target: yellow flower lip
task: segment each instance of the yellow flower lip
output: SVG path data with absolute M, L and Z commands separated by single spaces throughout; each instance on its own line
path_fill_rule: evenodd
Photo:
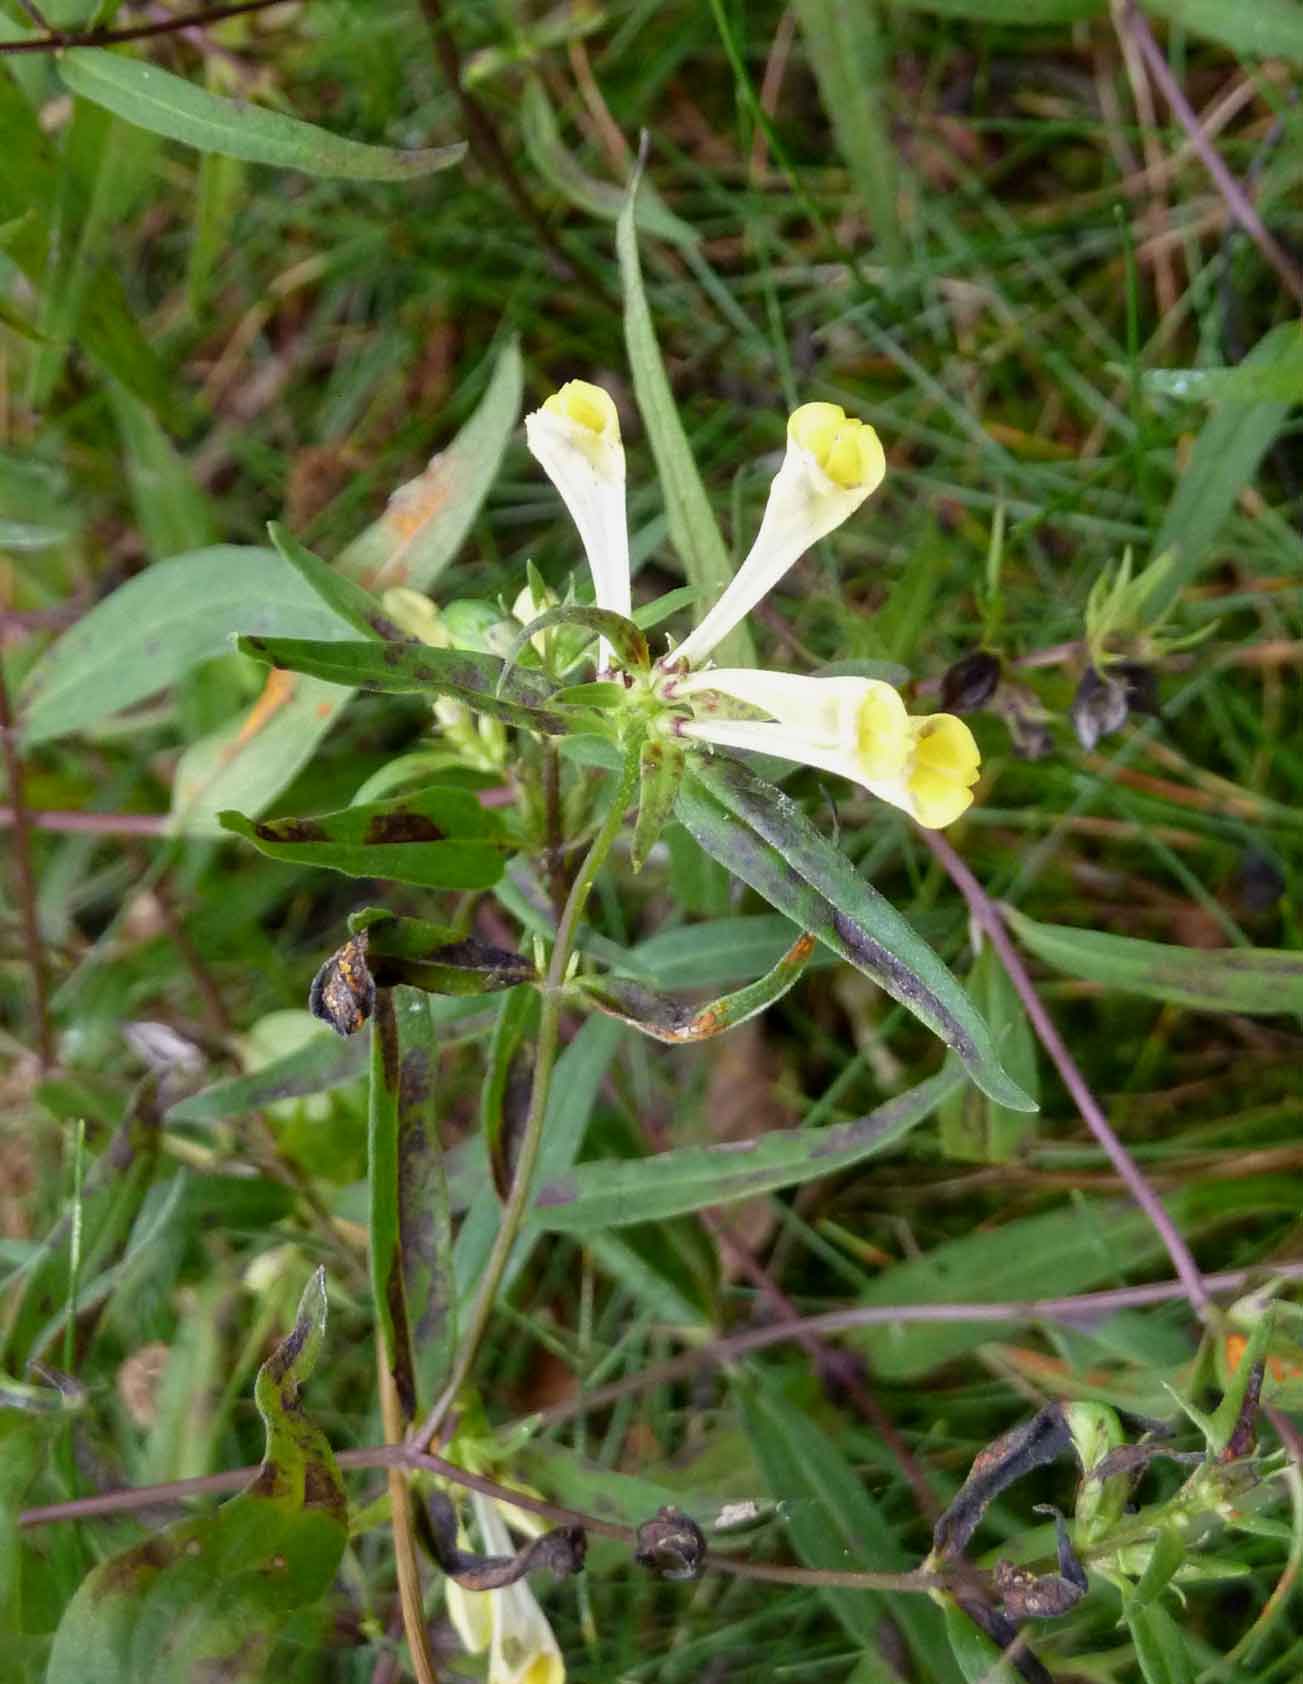
M 937 714 L 910 723 L 915 747 L 907 783 L 918 822 L 927 828 L 944 828 L 960 816 L 972 802 L 972 788 L 980 776 L 980 752 L 968 726 L 955 715 Z
M 872 426 L 846 414 L 840 405 L 823 402 L 812 402 L 799 407 L 788 420 L 788 437 L 812 457 L 819 467 L 836 486 L 847 491 L 872 491 L 885 475 L 885 455 L 877 433 Z
M 570 380 L 543 402 L 542 410 L 567 420 L 598 435 L 619 437 L 618 414 L 613 400 L 603 388 L 581 380 Z

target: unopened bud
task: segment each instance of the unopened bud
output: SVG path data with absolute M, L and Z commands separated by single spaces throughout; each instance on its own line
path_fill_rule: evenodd
M 699 1578 L 704 1569 L 706 1542 L 700 1527 L 682 1511 L 666 1506 L 639 1526 L 634 1560 L 667 1581 L 690 1581 Z
M 995 710 L 1004 720 L 1010 733 L 1012 749 L 1018 758 L 1033 761 L 1043 758 L 1052 751 L 1054 744 L 1039 699 L 1026 687 L 1006 683 L 1000 689 Z
M 366 958 L 367 935 L 364 931 L 349 940 L 320 967 L 311 985 L 308 1000 L 309 1011 L 343 1037 L 351 1036 L 364 1026 L 374 1011 L 376 989 Z
M 962 714 L 978 710 L 990 700 L 999 684 L 1002 668 L 1000 657 L 989 650 L 976 649 L 961 657 L 945 673 L 941 682 L 941 698 L 943 711 Z
M 1127 719 L 1130 709 L 1127 687 L 1123 681 L 1100 673 L 1095 667 L 1088 667 L 1079 684 L 1070 709 L 1070 717 L 1079 742 L 1086 751 L 1093 750 L 1099 741 L 1120 729 Z
M 1114 663 L 1110 668 L 1110 674 L 1124 685 L 1129 710 L 1133 713 L 1154 717 L 1159 716 L 1161 711 L 1157 675 L 1153 668 L 1142 662 L 1128 661 Z

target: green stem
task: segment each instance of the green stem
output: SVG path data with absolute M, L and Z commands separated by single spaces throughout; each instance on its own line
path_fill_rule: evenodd
M 448 1383 L 430 1414 L 409 1440 L 423 1448 L 434 1439 L 467 1379 L 488 1326 L 511 1254 L 522 1227 L 532 1190 L 540 1150 L 558 1044 L 560 1017 L 566 977 L 583 913 L 597 875 L 623 825 L 626 810 L 637 787 L 641 744 L 630 747 L 606 815 L 573 882 L 559 921 L 546 977 L 541 987 L 542 999 L 530 1101 L 511 1187 L 478 1294 Z

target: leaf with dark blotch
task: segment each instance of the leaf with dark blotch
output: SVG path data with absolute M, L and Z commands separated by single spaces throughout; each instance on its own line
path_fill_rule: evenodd
M 426 996 L 415 989 L 378 990 L 373 1036 L 369 1126 L 370 1255 L 374 1306 L 382 1348 L 406 1425 L 425 1406 L 447 1371 L 455 1339 L 455 1299 L 449 1271 L 451 1217 L 435 1113 L 436 1049 Z
M 554 627 L 579 627 L 590 634 L 590 638 L 602 637 L 611 645 L 626 668 L 646 672 L 651 662 L 646 636 L 632 621 L 612 610 L 576 604 L 561 604 L 545 610 L 526 625 L 515 638 L 506 655 L 501 685 L 507 684 L 516 669 L 516 664 L 535 636 Z
M 436 1085 L 438 1073 L 437 1048 L 429 1001 L 423 992 L 401 987 L 392 992 L 398 1028 L 397 1179 L 398 1236 L 410 1330 L 418 1413 L 422 1413 L 442 1390 L 452 1365 L 458 1338 L 458 1307 L 453 1258 L 452 1201 L 438 1119 Z
M 1126 993 L 1132 993 L 1197 1010 L 1265 1015 L 1303 1011 L 1303 952 L 1245 947 L 1210 950 L 1149 941 L 1102 931 L 1042 923 L 1007 905 L 1002 911 L 1023 946 L 1058 971 Z
M 819 832 L 795 802 L 727 756 L 716 755 L 708 760 L 693 755 L 677 800 L 676 813 L 701 846 L 786 915 L 872 979 L 922 1021 L 957 1053 L 972 1080 L 996 1101 L 1017 1110 L 1036 1110 L 1035 1104 L 1002 1068 L 989 1030 L 960 985 L 896 909 L 863 880 L 840 851 Z
M 295 536 L 277 522 L 270 522 L 267 531 L 276 549 L 328 608 L 366 637 L 380 641 L 402 643 L 412 641 L 384 614 L 380 605 L 371 593 L 307 549 Z
M 584 1529 L 576 1525 L 553 1529 L 528 1542 L 513 1556 L 481 1556 L 458 1548 L 456 1512 L 449 1497 L 437 1491 L 427 1498 L 427 1509 L 436 1559 L 442 1571 L 465 1589 L 482 1592 L 506 1588 L 532 1572 L 545 1568 L 560 1578 L 574 1575 L 584 1568 L 587 1539 Z
M 934 1111 L 963 1078 L 957 1070 L 947 1066 L 939 1074 L 888 1101 L 857 1121 L 816 1129 L 773 1130 L 754 1139 L 716 1145 L 679 1147 L 644 1159 L 584 1162 L 560 1178 L 545 1180 L 534 1202 L 532 1221 L 543 1229 L 592 1235 L 612 1227 L 655 1221 L 797 1185 L 849 1168 L 894 1145 Z
M 802 935 L 766 975 L 747 987 L 703 1005 L 689 1005 L 628 979 L 617 977 L 582 977 L 575 987 L 600 1010 L 623 1021 L 652 1038 L 671 1044 L 683 1044 L 715 1037 L 751 1019 L 784 996 L 802 975 L 816 945 L 814 936 Z
M 273 666 L 310 675 L 341 686 L 375 692 L 451 697 L 506 723 L 545 734 L 563 734 L 576 727 L 578 721 L 595 718 L 583 710 L 549 703 L 557 684 L 536 669 L 518 667 L 503 681 L 504 663 L 490 655 L 432 648 L 422 645 L 248 636 L 239 638 L 237 648 L 253 658 Z
M 403 983 L 436 994 L 463 996 L 502 991 L 537 978 L 533 962 L 517 953 L 423 920 L 401 917 L 378 908 L 366 908 L 349 916 L 349 928 L 360 938 L 365 933 L 370 970 L 377 986 L 390 987 Z
M 485 889 L 500 878 L 511 843 L 500 816 L 480 805 L 472 793 L 460 787 L 430 786 L 390 800 L 366 803 L 321 816 L 257 822 L 229 809 L 218 816 L 223 828 L 246 838 L 271 858 L 290 863 L 325 866 L 351 876 L 380 878 L 434 888 Z
M 999 1437 L 978 1454 L 961 1489 L 934 1527 L 932 1548 L 942 1558 L 961 1554 L 991 1502 L 1014 1482 L 1071 1450 L 1073 1442 L 1060 1405 L 1053 1403 Z
M 680 744 L 671 737 L 651 736 L 643 743 L 640 753 L 640 783 L 638 811 L 631 846 L 631 861 L 635 874 L 642 869 L 673 810 L 686 763 L 686 756 Z
M 79 1214 L 80 1278 L 88 1283 L 104 1272 L 122 1253 L 158 1167 L 160 1124 L 152 1081 L 138 1092 L 132 1110 L 86 1175 Z M 9 1276 L 6 1285 L 10 1303 L 8 1332 L 0 1356 L 0 1368 L 18 1376 L 60 1335 L 67 1315 L 73 1216 L 69 1214 L 56 1223 L 31 1257 Z
M 219 1677 L 226 1684 L 254 1684 L 265 1677 L 270 1653 L 294 1612 L 318 1600 L 333 1582 L 347 1537 L 347 1508 L 337 1466 L 327 1440 L 306 1415 L 299 1397 L 323 1343 L 326 1309 L 324 1274 L 318 1269 L 305 1290 L 294 1329 L 259 1370 L 254 1393 L 267 1437 L 260 1471 L 246 1490 L 214 1512 L 185 1521 L 105 1560 L 88 1575 L 63 1614 L 50 1654 L 46 1684 L 86 1684 L 88 1657 L 93 1657 L 95 1684 L 196 1684 Z
M 480 1107 L 481 1134 L 487 1150 L 492 1176 L 499 1198 L 505 1201 L 510 1191 L 516 1150 L 527 1112 L 533 1063 L 528 1050 L 536 1032 L 541 999 L 537 991 L 522 989 L 503 998 L 488 1050 Z
M 1275 1321 L 1275 1307 L 1270 1305 L 1257 1319 L 1216 1409 L 1206 1422 L 1199 1421 L 1205 1432 L 1209 1449 L 1221 1462 L 1229 1462 L 1250 1454 L 1256 1441 L 1256 1428 L 1266 1361 Z M 1198 1416 L 1187 1407 L 1187 1412 L 1198 1421 Z

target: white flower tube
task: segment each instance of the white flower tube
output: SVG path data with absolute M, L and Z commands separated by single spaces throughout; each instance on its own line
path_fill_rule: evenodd
M 513 1585 L 486 1592 L 465 1591 L 451 1579 L 447 1586 L 448 1615 L 469 1652 L 489 1651 L 488 1684 L 565 1684 L 566 1672 L 564 1661 L 548 1620 L 524 1579 Z M 515 1550 L 497 1502 L 474 1491 L 471 1498 L 485 1552 L 492 1555 L 511 1555 Z
M 843 523 L 880 484 L 885 474 L 885 456 L 876 431 L 831 402 L 802 405 L 789 417 L 785 458 L 772 483 L 760 530 L 744 563 L 708 614 L 671 656 L 672 664 L 698 665 L 813 544 Z
M 600 387 L 578 380 L 568 382 L 525 419 L 527 445 L 559 492 L 578 531 L 594 581 L 597 606 L 628 616 L 631 610 L 631 583 L 625 499 L 625 461 L 616 408 L 609 394 Z M 598 665 L 607 666 L 609 647 L 602 642 Z
M 695 716 L 678 727 L 683 735 L 717 745 L 769 753 L 843 776 L 910 814 L 925 828 L 941 828 L 953 822 L 970 805 L 981 762 L 977 746 L 966 724 L 955 716 L 940 714 L 910 719 L 898 691 L 882 681 L 858 678 L 821 678 L 751 669 L 724 669 L 689 675 L 675 682 L 668 699 L 691 698 Z M 713 691 L 773 714 L 773 722 L 714 717 L 708 698 Z

